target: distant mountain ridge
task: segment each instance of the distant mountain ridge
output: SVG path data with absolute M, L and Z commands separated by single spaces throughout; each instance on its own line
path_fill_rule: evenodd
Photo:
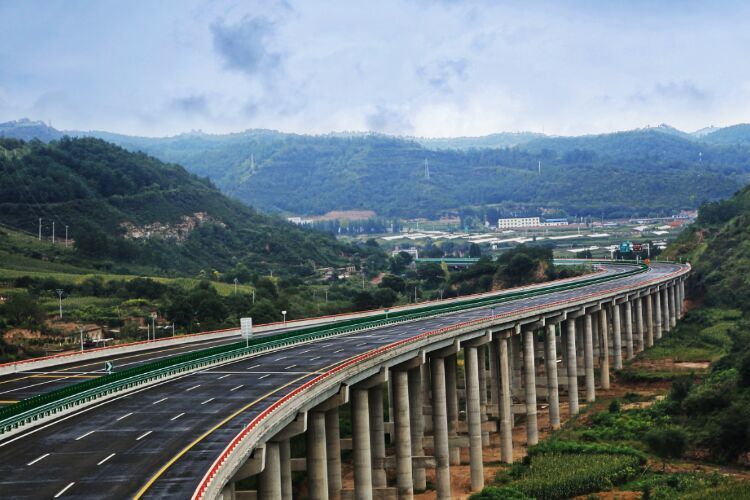
M 681 209 L 694 209 L 702 202 L 728 197 L 750 180 L 750 124 L 688 133 L 663 125 L 617 133 L 566 137 L 529 133 L 495 134 L 478 138 L 429 139 L 346 132 L 312 136 L 257 129 L 231 134 L 188 133 L 162 138 L 137 137 L 103 132 L 68 132 L 72 135 L 100 137 L 132 151 L 141 151 L 167 162 L 180 164 L 197 175 L 209 178 L 226 194 L 265 211 L 307 215 L 322 214 L 332 210 L 374 210 L 378 215 L 400 217 L 433 217 L 449 212 L 487 217 L 484 207 L 494 207 L 492 214 L 553 212 L 571 215 L 592 215 L 618 217 L 668 214 Z M 0 135 L 40 133 L 40 140 L 63 133 L 33 121 L 21 127 L 0 124 Z

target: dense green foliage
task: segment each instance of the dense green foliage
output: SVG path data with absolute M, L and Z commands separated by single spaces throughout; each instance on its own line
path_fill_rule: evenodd
M 396 138 L 374 134 L 332 134 L 321 136 L 305 136 L 258 129 L 224 136 L 194 133 L 165 138 L 132 137 L 101 132 L 72 134 L 99 136 L 134 151 L 143 151 L 165 161 L 180 163 L 193 173 L 211 178 L 223 191 L 251 205 L 269 211 L 315 214 L 344 209 L 371 209 L 383 216 L 433 216 L 448 210 L 458 210 L 461 215 L 492 218 L 512 212 L 537 212 L 543 207 L 572 215 L 617 216 L 663 214 L 729 195 L 744 184 L 750 170 L 748 125 L 738 125 L 697 137 L 664 127 L 609 134 L 575 137 L 550 137 L 537 134 L 497 134 L 475 138 L 429 139 Z M 61 133 L 42 124 L 26 123 L 24 127 L 8 125 L 0 133 L 27 138 L 36 134 L 43 140 L 56 139 Z M 430 177 L 425 176 L 425 160 L 429 162 Z
M 750 166 L 745 148 L 711 146 L 655 131 L 642 131 L 578 138 L 540 138 L 514 148 L 430 151 L 416 142 L 377 135 L 347 137 L 333 136 L 298 136 L 259 130 L 224 136 L 193 134 L 164 139 L 154 139 L 107 136 L 129 149 L 142 150 L 168 161 L 178 162 L 199 175 L 209 176 L 223 191 L 261 209 L 313 214 L 342 209 L 371 209 L 384 216 L 434 216 L 446 210 L 465 208 L 464 213 L 478 213 L 469 207 L 496 205 L 502 210 L 492 212 L 490 219 L 512 210 L 537 212 L 541 206 L 571 214 L 616 216 L 667 213 L 680 208 L 693 208 L 703 201 L 718 199 L 738 189 Z M 430 178 L 425 177 L 425 158 L 429 162 Z M 538 173 L 538 162 L 542 162 L 542 175 Z
M 78 259 L 108 259 L 122 266 L 137 264 L 146 265 L 158 270 L 192 274 L 211 269 L 227 271 L 241 264 L 254 271 L 306 274 L 312 273 L 312 265 L 329 265 L 341 262 L 354 250 L 320 233 L 300 228 L 274 217 L 264 215 L 224 196 L 207 181 L 190 174 L 180 166 L 165 164 L 142 153 L 132 153 L 98 139 L 64 139 L 48 144 L 0 139 L 0 223 L 35 233 L 40 216 L 45 222 L 44 236 L 50 237 L 52 220 L 56 222 L 58 242 L 63 237 L 66 225 L 70 227 L 70 237 L 74 239 Z M 181 229 L 184 241 L 155 236 L 138 240 L 124 239 L 124 222 L 140 227 L 155 223 L 174 225 L 200 213 L 208 215 L 204 222 L 196 222 L 194 229 Z

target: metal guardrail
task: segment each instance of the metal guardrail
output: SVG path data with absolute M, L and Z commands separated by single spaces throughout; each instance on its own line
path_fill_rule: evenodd
M 251 340 L 248 346 L 245 341 L 196 351 L 146 364 L 28 398 L 0 410 L 0 435 L 40 419 L 112 394 L 167 377 L 229 360 L 295 344 L 387 325 L 466 310 L 583 287 L 645 272 L 649 268 L 642 264 L 631 270 L 620 273 L 549 286 L 526 291 L 510 292 L 501 296 L 481 297 L 456 304 L 436 304 L 416 310 L 397 311 L 390 314 L 386 313 L 380 315 L 343 321 L 334 326 L 326 325 L 310 327 Z

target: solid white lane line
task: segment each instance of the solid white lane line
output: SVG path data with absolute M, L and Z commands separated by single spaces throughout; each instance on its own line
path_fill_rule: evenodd
M 292 365 L 291 365 L 285 368 L 285 370 L 288 370 L 293 368 L 297 366 L 296 364 Z
M 101 465 L 107 461 L 114 456 L 115 456 L 116 453 L 111 453 L 111 454 L 107 456 L 107 457 L 103 459 L 99 462 L 98 461 L 97 466 Z
M 133 414 L 133 412 L 131 412 L 117 418 L 116 421 L 120 421 L 124 419 Z
M 164 398 L 158 400 L 152 403 L 152 405 L 155 405 L 160 403 L 168 399 L 168 397 L 164 397 Z
M 258 378 L 260 379 L 258 380 L 263 379 L 267 377 L 271 375 L 270 374 L 266 374 L 264 375 Z
M 71 482 L 57 493 L 53 498 L 58 498 L 61 496 L 70 488 L 75 484 L 75 482 Z
M 217 380 L 220 380 L 230 376 L 232 374 L 225 374 L 225 375 L 218 377 Z
M 84 438 L 95 432 L 96 431 L 92 430 L 74 439 L 76 440 L 76 441 Z
M 239 385 L 231 389 L 230 388 L 230 392 L 236 391 L 237 390 L 243 387 L 244 385 L 245 384 L 240 384 L 242 385 Z
M 183 413 L 185 412 L 181 413 L 177 415 L 170 419 L 172 421 L 176 420 L 177 419 L 178 419 L 186 413 Z
M 201 403 L 201 405 L 204 405 L 209 403 L 215 399 L 216 398 L 210 398 L 206 400 Z
M 49 456 L 50 456 L 50 453 L 47 453 L 37 458 L 26 464 L 28 466 L 30 466 L 40 461 Z
M 144 438 L 152 433 L 154 431 L 148 431 L 146 432 L 137 438 L 136 437 L 136 441 L 138 441 Z
M 185 392 L 188 392 L 201 386 L 201 384 L 197 384 L 197 385 L 191 387 L 185 390 Z

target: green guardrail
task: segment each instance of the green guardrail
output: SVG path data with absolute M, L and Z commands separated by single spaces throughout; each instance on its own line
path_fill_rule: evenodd
M 649 267 L 641 264 L 631 270 L 616 274 L 596 277 L 565 283 L 506 293 L 501 296 L 481 297 L 464 300 L 459 303 L 439 303 L 417 309 L 396 311 L 367 317 L 341 321 L 333 325 L 314 326 L 240 342 L 209 348 L 171 357 L 89 380 L 25 399 L 17 403 L 0 409 L 0 435 L 22 425 L 109 394 L 154 380 L 208 365 L 303 342 L 427 317 L 483 307 L 520 299 L 583 287 L 645 272 Z

